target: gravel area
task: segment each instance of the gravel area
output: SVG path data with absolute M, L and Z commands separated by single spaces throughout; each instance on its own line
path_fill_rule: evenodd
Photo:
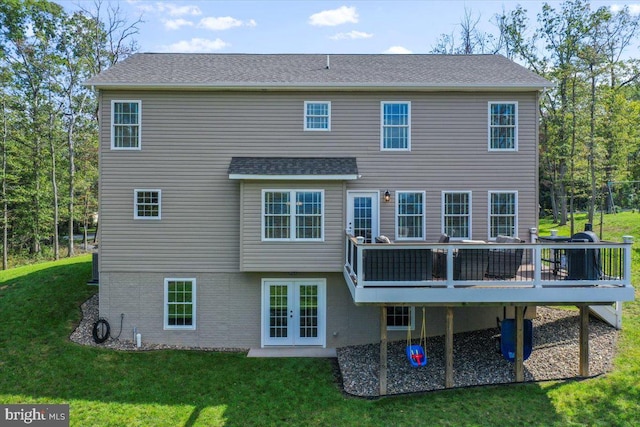
M 578 345 L 579 327 L 579 316 L 577 312 L 538 306 L 533 331 L 534 346 L 530 358 L 524 362 L 525 381 L 557 380 L 578 377 L 579 349 Z M 515 382 L 513 364 L 505 360 L 498 350 L 499 329 L 494 328 L 485 330 L 454 334 L 454 387 L 462 387 L 508 383 Z M 444 336 L 427 338 L 426 351 L 428 362 L 425 367 L 413 368 L 405 357 L 406 340 L 397 341 L 388 343 L 388 394 L 398 394 L 438 390 L 444 388 Z M 379 389 L 378 373 L 379 367 L 379 344 L 372 344 L 337 348 L 338 364 L 344 390 L 348 394 L 364 397 L 377 397 Z M 98 293 L 81 305 L 83 318 L 70 337 L 72 341 L 82 345 L 129 351 L 143 351 L 165 349 L 182 349 L 211 351 L 247 352 L 248 348 L 226 348 L 190 347 L 150 344 L 143 342 L 141 347 L 136 347 L 135 343 L 122 336 L 115 338 L 120 328 L 120 324 L 111 324 L 111 337 L 102 344 L 95 343 L 92 334 L 93 325 L 98 319 Z M 616 329 L 592 317 L 589 323 L 589 371 L 591 376 L 601 375 L 611 370 L 618 334 Z
M 533 321 L 533 350 L 531 356 L 524 363 L 525 381 L 557 380 L 578 377 L 579 349 L 578 343 L 579 331 L 579 316 L 578 312 L 542 307 L 537 307 L 537 316 Z M 454 334 L 454 387 L 461 387 L 508 383 L 515 382 L 513 363 L 506 361 L 498 351 L 499 328 Z M 428 360 L 426 367 L 413 368 L 405 356 L 406 341 L 397 341 L 388 343 L 388 394 L 396 394 L 429 391 L 443 389 L 445 380 L 444 336 L 427 338 L 426 352 Z M 345 391 L 350 394 L 365 397 L 378 397 L 379 343 L 341 348 L 337 350 L 339 364 Z M 589 323 L 589 372 L 591 376 L 601 375 L 611 370 L 618 334 L 616 329 L 592 317 Z
M 120 330 L 120 326 L 119 322 L 110 322 L 110 336 L 105 342 L 98 344 L 94 341 L 92 333 L 94 324 L 99 318 L 99 294 L 95 294 L 81 305 L 83 316 L 79 324 L 70 336 L 70 340 L 78 344 L 112 349 L 117 350 L 138 351 L 142 351 L 166 349 L 172 349 L 225 352 L 248 352 L 248 348 L 229 348 L 191 347 L 157 344 L 150 344 L 143 341 L 141 347 L 137 347 L 133 340 L 130 331 L 124 331 L 117 337 Z

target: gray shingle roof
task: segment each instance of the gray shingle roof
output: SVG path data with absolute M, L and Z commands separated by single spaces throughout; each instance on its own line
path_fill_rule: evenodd
M 320 178 L 329 176 L 356 177 L 358 173 L 356 158 L 352 157 L 337 157 L 333 158 L 329 157 L 318 158 L 302 157 L 233 157 L 230 163 L 228 170 L 230 177 L 237 178 L 247 176 L 303 176 L 316 177 Z
M 538 89 L 551 86 L 551 83 L 522 66 L 500 55 L 431 55 L 337 54 L 333 55 L 315 54 L 198 54 L 140 53 L 132 56 L 88 80 L 85 84 L 103 88 L 107 87 L 158 88 L 184 87 L 203 88 L 255 87 L 310 88 L 316 87 L 371 88 L 377 87 L 422 89 L 485 88 Z M 330 65 L 327 69 L 327 56 Z

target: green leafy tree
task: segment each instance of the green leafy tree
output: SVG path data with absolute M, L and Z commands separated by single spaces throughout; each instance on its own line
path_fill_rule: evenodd
M 33 257 L 48 256 L 49 251 L 56 260 L 60 255 L 60 232 L 64 223 L 68 237 L 67 252 L 70 257 L 74 252 L 73 237 L 77 222 L 86 225 L 97 209 L 98 125 L 96 92 L 82 84 L 90 77 L 102 71 L 136 51 L 137 47 L 134 37 L 138 31 L 139 19 L 130 23 L 117 6 L 99 1 L 94 2 L 91 9 L 84 9 L 68 15 L 59 4 L 43 0 L 7 0 L 0 3 L 0 76 L 2 80 L 1 118 L 3 227 L 3 264 L 6 269 L 8 254 L 26 251 Z M 80 211 L 76 207 L 78 198 L 81 204 Z

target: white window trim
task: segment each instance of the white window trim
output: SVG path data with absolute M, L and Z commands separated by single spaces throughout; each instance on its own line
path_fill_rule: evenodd
M 261 240 L 265 242 L 324 242 L 325 222 L 325 194 L 324 189 L 262 189 L 261 204 Z M 290 220 L 290 238 L 266 238 L 265 233 L 265 212 L 264 208 L 265 204 L 265 194 L 269 192 L 290 192 L 290 203 L 296 199 L 295 197 L 296 193 L 303 192 L 320 192 L 322 200 L 321 207 L 321 234 L 320 238 L 314 239 L 310 239 L 296 238 L 296 220 L 295 207 L 292 207 L 289 212 Z
M 412 114 L 411 109 L 411 101 L 381 101 L 380 106 L 380 151 L 411 151 L 411 133 L 412 122 L 411 118 Z M 408 116 L 407 135 L 407 148 L 385 148 L 384 145 L 384 106 L 387 104 L 406 104 L 408 107 L 407 112 Z
M 518 191 L 510 190 L 492 190 L 488 191 L 487 204 L 488 211 L 487 222 L 487 236 L 489 241 L 495 241 L 497 237 L 491 237 L 491 219 L 492 215 L 491 210 L 491 198 L 492 194 L 499 194 L 510 193 L 515 195 L 514 200 L 514 212 L 515 210 L 514 217 L 515 215 L 514 222 L 514 237 L 518 237 L 518 224 L 519 210 L 518 205 L 519 201 L 518 196 Z
M 395 190 L 395 232 L 396 240 L 413 241 L 421 241 L 425 240 L 426 232 L 426 192 L 418 190 Z M 399 195 L 403 193 L 418 193 L 422 194 L 422 237 L 405 237 L 401 236 L 399 228 Z
M 488 151 L 493 152 L 514 152 L 518 151 L 518 144 L 519 122 L 519 107 L 517 101 L 489 101 L 487 109 L 487 119 Z M 492 148 L 491 143 L 491 106 L 497 104 L 513 104 L 515 107 L 515 115 L 514 138 L 514 148 Z
M 197 311 L 196 300 L 197 291 L 196 278 L 164 278 L 164 330 L 195 330 L 196 328 Z M 192 325 L 187 325 L 183 326 L 177 325 L 168 325 L 168 284 L 172 281 L 188 281 L 192 282 L 192 316 L 193 320 Z
M 130 150 L 137 151 L 141 150 L 142 140 L 142 100 L 112 100 L 111 103 L 110 130 L 110 144 L 112 150 Z M 115 115 L 115 103 L 138 103 L 138 147 L 115 147 L 115 125 L 114 121 Z
M 410 320 L 410 330 L 415 330 L 415 308 L 414 306 L 410 306 L 409 314 Z M 387 330 L 390 331 L 406 331 L 408 327 L 400 326 L 391 326 L 387 325 Z
M 134 189 L 133 202 L 133 209 L 134 219 L 139 220 L 161 220 L 162 204 L 162 191 L 159 189 Z M 158 192 L 158 216 L 151 217 L 145 216 L 138 216 L 138 192 Z
M 473 224 L 472 217 L 472 191 L 463 191 L 455 190 L 451 191 L 443 190 L 441 193 L 441 233 L 445 233 L 445 194 L 468 194 L 469 202 L 469 236 L 458 237 L 456 236 L 449 236 L 451 241 L 458 241 L 471 239 L 473 235 L 472 224 Z
M 303 122 L 303 127 L 304 131 L 317 131 L 324 132 L 331 131 L 331 101 L 304 101 Z M 307 128 L 307 104 L 326 104 L 328 108 L 327 115 L 327 128 Z

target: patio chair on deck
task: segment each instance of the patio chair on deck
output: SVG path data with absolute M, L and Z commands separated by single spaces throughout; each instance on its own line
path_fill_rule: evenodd
M 487 270 L 489 251 L 488 249 L 461 249 L 456 252 L 454 259 L 454 280 L 471 280 L 476 281 L 483 280 Z
M 436 278 L 446 279 L 446 253 L 435 250 L 433 253 L 433 277 Z M 438 243 L 449 243 L 450 238 L 447 234 L 443 233 L 439 238 Z
M 489 252 L 487 272 L 487 276 L 495 278 L 511 278 L 515 277 L 521 265 L 524 251 L 523 249 L 491 249 Z M 522 243 L 522 240 L 516 237 L 502 236 L 498 236 L 496 239 L 496 243 Z

